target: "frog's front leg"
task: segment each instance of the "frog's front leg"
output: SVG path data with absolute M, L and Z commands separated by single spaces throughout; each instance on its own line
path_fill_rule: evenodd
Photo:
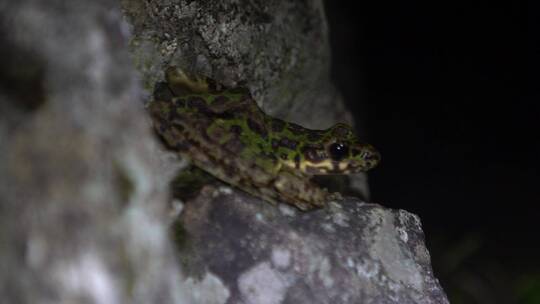
M 293 203 L 297 207 L 302 210 L 306 210 L 324 207 L 327 201 L 331 200 L 336 197 L 325 189 L 321 188 L 310 180 L 304 176 L 303 177 L 288 171 L 280 171 L 273 183 L 275 189 L 279 194 L 281 200 L 287 202 Z

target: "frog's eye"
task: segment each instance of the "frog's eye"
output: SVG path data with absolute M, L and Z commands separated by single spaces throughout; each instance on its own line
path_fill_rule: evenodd
M 349 150 L 348 146 L 341 143 L 334 143 L 329 146 L 329 151 L 331 158 L 335 161 L 339 161 L 345 158 L 348 154 Z

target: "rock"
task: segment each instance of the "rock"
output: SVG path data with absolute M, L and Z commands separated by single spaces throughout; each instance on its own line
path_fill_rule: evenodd
M 157 147 L 141 102 L 141 96 L 127 48 L 127 37 L 120 9 L 109 1 L 57 0 L 20 0 L 2 2 L 0 8 L 0 128 L 0 264 L 0 303 L 188 303 L 178 286 L 182 280 L 167 232 L 166 177 L 160 169 L 156 156 Z
M 174 228 L 183 268 L 190 277 L 199 278 L 194 287 L 204 291 L 211 277 L 224 299 L 213 303 L 398 303 L 448 303 L 439 283 L 432 273 L 429 254 L 425 247 L 419 217 L 401 210 L 391 210 L 375 204 L 368 204 L 353 198 L 346 198 L 343 202 L 330 204 L 328 208 L 306 213 L 285 205 L 274 206 L 266 204 L 246 195 L 239 195 L 224 188 L 212 188 L 208 187 L 199 198 L 186 204 Z

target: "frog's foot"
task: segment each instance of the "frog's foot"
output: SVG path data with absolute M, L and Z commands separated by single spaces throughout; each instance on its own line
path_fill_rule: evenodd
M 203 186 L 216 182 L 217 180 L 209 174 L 202 170 L 197 167 L 191 165 L 178 172 L 170 184 L 171 189 L 173 198 L 179 199 L 183 201 L 187 201 L 193 198 L 198 195 Z
M 332 192 L 334 193 L 329 193 L 327 199 L 330 201 L 340 201 L 344 199 L 342 195 L 340 194 L 342 193 L 336 192 Z
M 205 78 L 196 76 L 192 77 L 183 70 L 174 66 L 170 66 L 165 72 L 165 77 L 168 84 L 171 90 L 176 96 L 180 96 L 185 94 L 194 93 L 207 93 L 209 90 L 209 86 L 207 81 Z

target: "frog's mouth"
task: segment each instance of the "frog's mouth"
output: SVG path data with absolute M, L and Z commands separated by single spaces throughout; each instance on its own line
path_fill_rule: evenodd
M 375 166 L 375 163 L 360 163 L 349 161 L 336 161 L 329 159 L 316 163 L 306 162 L 300 166 L 300 170 L 310 175 L 317 175 L 340 174 L 348 174 L 362 172 L 366 171 L 370 169 Z
M 377 160 L 367 160 L 361 164 L 353 163 L 349 164 L 346 169 L 345 168 L 342 172 L 343 174 L 347 174 L 354 173 L 365 172 L 372 169 L 377 166 L 379 162 L 378 158 Z
M 337 157 L 331 153 L 327 153 L 326 150 L 310 149 L 304 149 L 304 156 L 296 167 L 299 170 L 309 175 L 345 174 L 364 172 L 374 168 L 379 162 L 381 157 L 378 151 L 370 145 L 363 144 L 350 150 L 350 152 L 344 153 Z
M 351 160 L 349 163 L 349 170 L 353 173 L 363 171 L 367 171 L 375 167 L 380 162 L 381 158 L 381 154 L 372 146 L 368 144 L 362 144 L 358 147 L 352 149 L 352 155 Z

